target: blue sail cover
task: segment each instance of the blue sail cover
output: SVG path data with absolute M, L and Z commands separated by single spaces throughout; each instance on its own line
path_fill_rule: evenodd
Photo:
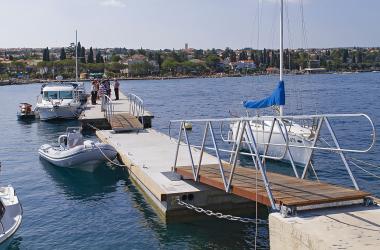
M 278 88 L 274 90 L 270 96 L 264 99 L 257 101 L 250 100 L 242 102 L 245 108 L 250 108 L 255 109 L 264 108 L 276 105 L 285 105 L 285 92 L 284 81 L 280 81 L 277 87 Z

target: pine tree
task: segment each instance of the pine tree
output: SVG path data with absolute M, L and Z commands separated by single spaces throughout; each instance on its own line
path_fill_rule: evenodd
M 85 52 L 85 47 L 81 47 L 80 60 L 81 63 L 86 63 Z
M 82 49 L 81 48 L 81 44 L 82 43 L 78 42 L 77 47 L 77 56 L 80 57 Z
M 64 48 L 61 48 L 60 55 L 60 60 L 65 60 L 66 58 L 66 53 Z
M 100 51 L 97 51 L 96 58 L 96 63 L 102 63 L 102 57 Z
M 87 59 L 87 63 L 94 63 L 94 56 L 92 47 L 90 47 L 90 48 Z
M 49 50 L 47 46 L 46 49 L 43 50 L 43 61 L 50 61 L 50 59 Z

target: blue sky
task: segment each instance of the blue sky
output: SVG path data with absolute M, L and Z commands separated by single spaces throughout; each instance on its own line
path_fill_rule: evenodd
M 193 48 L 223 48 L 264 47 L 269 48 L 278 47 L 279 13 L 279 0 L 0 0 L 1 13 L 0 18 L 1 30 L 0 47 L 55 47 L 66 46 L 75 39 L 74 30 L 78 29 L 79 40 L 85 47 L 115 47 L 164 49 L 165 48 L 182 48 L 186 42 Z M 330 47 L 353 46 L 380 46 L 379 17 L 380 1 L 376 0 L 284 0 L 287 4 L 285 16 L 285 47 Z M 300 5 L 303 1 L 305 30 L 307 35 L 303 35 Z M 261 12 L 261 18 L 257 17 Z

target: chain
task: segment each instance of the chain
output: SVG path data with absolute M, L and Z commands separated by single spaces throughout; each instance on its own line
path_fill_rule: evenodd
M 191 210 L 193 210 L 197 212 L 198 213 L 202 213 L 208 216 L 214 216 L 220 219 L 224 219 L 232 221 L 237 221 L 245 223 L 251 223 L 264 224 L 268 224 L 268 222 L 267 220 L 259 219 L 255 219 L 243 217 L 234 216 L 230 215 L 225 215 L 219 212 L 212 212 L 214 211 L 204 209 L 200 207 L 197 207 L 193 205 L 180 200 L 181 199 L 177 199 L 178 206 L 179 205 L 184 206 Z

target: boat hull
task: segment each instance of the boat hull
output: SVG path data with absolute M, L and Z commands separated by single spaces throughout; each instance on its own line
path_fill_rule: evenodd
M 82 145 L 77 146 L 70 149 L 63 150 L 57 147 L 53 147 L 47 144 L 41 146 L 39 150 L 40 157 L 44 159 L 52 164 L 56 166 L 70 168 L 75 168 L 91 172 L 95 170 L 100 164 L 106 161 L 115 159 L 117 155 L 117 151 L 111 146 L 106 144 L 100 143 L 92 143 L 91 141 L 87 141 Z
M 1 219 L 2 228 L 1 229 L 2 231 L 0 235 L 0 249 L 6 249 L 11 241 L 13 235 L 17 231 L 21 224 L 23 211 L 20 203 L 14 191 L 13 187 L 10 186 L 6 187 L 0 187 L 0 198 L 2 201 L 5 210 L 4 214 Z
M 79 117 L 80 113 L 80 106 L 72 105 L 74 106 L 67 106 L 47 107 L 38 107 L 38 112 L 40 120 L 45 120 L 62 119 L 75 119 Z
M 289 144 L 289 150 L 292 158 L 295 165 L 300 166 L 305 166 L 308 162 L 312 151 L 309 147 L 313 146 L 313 139 L 304 136 L 300 133 L 288 132 Z M 259 124 L 250 124 L 253 133 L 256 141 L 259 153 L 263 154 L 265 150 L 265 143 L 268 143 L 270 132 L 270 124 L 267 124 L 263 129 L 263 126 Z M 285 146 L 280 146 L 270 145 L 266 154 L 269 156 L 278 158 L 283 157 L 278 161 L 287 162 L 291 162 L 290 155 L 286 152 L 284 156 Z M 279 128 L 275 128 L 272 134 L 270 144 L 285 144 L 285 140 L 284 140 Z M 237 123 L 231 125 L 232 137 L 230 138 L 235 138 L 238 128 Z M 242 143 L 241 149 L 245 151 L 249 151 L 249 145 L 246 143 Z M 244 135 L 244 141 L 252 141 L 252 139 Z M 291 147 L 294 146 L 303 146 L 302 148 L 298 147 Z

